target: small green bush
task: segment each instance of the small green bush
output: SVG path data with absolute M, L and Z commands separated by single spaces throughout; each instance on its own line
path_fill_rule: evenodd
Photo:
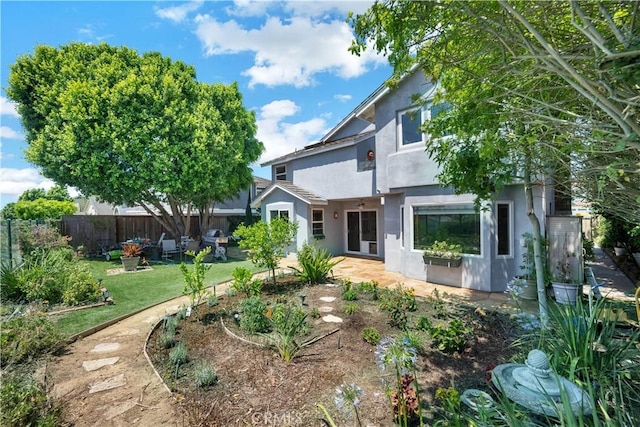
M 241 314 L 240 319 L 240 328 L 244 331 L 251 334 L 265 333 L 271 331 L 271 324 L 266 314 L 267 308 L 265 303 L 257 296 L 253 296 L 246 299 L 242 302 L 240 310 Z
M 174 335 L 177 329 L 178 329 L 179 321 L 177 315 L 175 316 L 170 316 L 166 321 L 164 325 L 164 330 L 172 335 Z
M 174 366 L 185 364 L 188 359 L 188 354 L 187 349 L 184 343 L 180 342 L 169 352 L 169 358 Z
M 2 323 L 0 330 L 0 363 L 2 367 L 23 362 L 60 349 L 64 346 L 64 336 L 56 324 L 43 317 L 28 316 L 24 317 L 17 317 Z
M 359 307 L 357 303 L 355 302 L 350 302 L 346 304 L 345 304 L 343 308 L 343 312 L 347 315 L 351 315 L 355 313 L 358 309 Z
M 194 372 L 195 382 L 198 387 L 206 387 L 214 385 L 217 383 L 218 378 L 214 368 L 212 364 L 206 361 L 199 361 L 194 368 Z
M 362 282 L 358 284 L 357 288 L 358 292 L 363 293 L 371 293 L 373 301 L 377 301 L 379 298 L 379 284 L 375 281 L 371 281 L 369 282 Z
M 170 331 L 166 331 L 162 333 L 161 333 L 158 340 L 159 346 L 164 349 L 172 348 L 175 343 L 174 333 L 168 332 Z
M 3 376 L 0 388 L 0 400 L 2 403 L 2 409 L 0 412 L 0 425 L 5 426 L 25 426 L 54 427 L 62 424 L 61 407 L 48 399 L 45 386 L 37 382 L 33 378 L 24 376 L 12 375 L 9 377 L 5 374 Z
M 310 313 L 310 317 L 314 319 L 317 319 L 321 317 L 321 312 L 320 314 L 319 308 L 314 306 L 311 310 Z
M 207 300 L 207 304 L 209 307 L 213 307 L 217 305 L 218 305 L 218 299 L 217 295 L 212 294 L 208 296 Z
M 395 289 L 385 289 L 381 292 L 380 299 L 378 304 L 379 308 L 387 312 L 389 316 L 389 322 L 391 326 L 396 327 L 402 330 L 406 330 L 408 321 L 407 312 L 417 311 L 417 305 L 413 288 L 406 289 L 400 283 L 398 285 Z
M 236 293 L 240 292 L 245 293 L 246 297 L 260 296 L 262 290 L 263 282 L 261 279 L 256 279 L 252 280 L 252 275 L 251 271 L 243 267 L 238 267 L 233 270 L 232 275 L 234 280 L 231 284 L 231 288 Z
M 352 282 L 348 280 L 345 280 L 342 284 L 342 299 L 346 301 L 353 301 L 357 300 L 358 293 Z
M 376 346 L 380 343 L 381 336 L 379 332 L 376 328 L 372 327 L 366 327 L 362 330 L 361 334 L 364 341 L 372 345 Z
M 457 352 L 461 353 L 465 349 L 468 336 L 471 331 L 471 329 L 465 325 L 464 321 L 457 319 L 449 321 L 447 325 L 443 323 L 432 326 L 429 330 L 429 334 L 439 350 L 445 353 L 450 354 Z
M 406 330 L 402 336 L 402 340 L 415 349 L 419 352 L 424 351 L 425 339 L 424 335 L 416 331 Z

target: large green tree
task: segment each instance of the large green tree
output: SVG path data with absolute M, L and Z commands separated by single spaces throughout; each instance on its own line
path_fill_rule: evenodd
M 638 215 L 640 188 L 634 181 L 640 150 L 638 115 L 633 107 L 637 105 L 638 87 L 637 72 L 625 65 L 638 58 L 638 2 L 427 1 L 417 2 L 391 0 L 374 4 L 365 14 L 350 17 L 356 34 L 352 49 L 357 55 L 370 46 L 387 53 L 396 73 L 390 84 L 416 66 L 440 84 L 436 102 L 446 99 L 454 108 L 423 126 L 425 131 L 435 137 L 429 140 L 427 150 L 441 166 L 440 182 L 455 187 L 457 192 L 470 192 L 478 195 L 478 201 L 489 200 L 504 186 L 519 179 L 524 183 L 528 214 L 534 231 L 540 313 L 546 316 L 540 241 L 540 224 L 533 207 L 532 188 L 544 176 L 555 178 L 556 189 L 570 193 L 576 190 L 575 183 L 590 183 L 578 188 L 592 200 L 605 200 L 603 189 L 616 184 L 627 197 L 618 210 Z
M 112 204 L 140 205 L 176 236 L 189 234 L 189 218 L 195 209 L 199 213 L 202 229 L 210 228 L 214 204 L 229 198 L 250 185 L 252 177 L 249 165 L 258 159 L 264 147 L 255 137 L 256 127 L 254 114 L 243 106 L 237 84 L 208 84 L 196 81 L 195 68 L 153 52 L 140 55 L 134 50 L 124 47 L 73 43 L 62 47 L 36 46 L 34 53 L 20 57 L 11 67 L 7 95 L 17 104 L 29 146 L 26 152 L 27 159 L 42 168 L 43 175 L 62 185 L 75 187 L 85 195 L 92 195 Z
M 5 206 L 0 214 L 5 219 L 22 219 L 26 220 L 45 219 L 58 219 L 65 215 L 70 215 L 76 212 L 77 208 L 66 189 L 57 185 L 46 191 L 42 188 L 29 189 L 23 192 L 15 203 L 10 203 Z

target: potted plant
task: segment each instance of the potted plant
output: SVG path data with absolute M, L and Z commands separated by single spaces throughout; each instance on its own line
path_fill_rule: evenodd
M 125 271 L 136 271 L 142 252 L 142 245 L 135 243 L 127 243 L 122 246 L 122 252 L 121 259 L 123 267 Z
M 424 263 L 430 265 L 436 265 L 452 267 L 459 267 L 462 262 L 462 246 L 458 244 L 455 244 L 444 241 L 436 241 L 432 244 L 424 249 L 423 256 Z
M 571 254 L 565 251 L 561 260 L 558 261 L 556 267 L 556 274 L 552 283 L 555 298 L 557 303 L 562 304 L 576 304 L 578 292 L 580 285 L 575 283 L 572 278 L 572 274 L 571 265 L 569 261 Z

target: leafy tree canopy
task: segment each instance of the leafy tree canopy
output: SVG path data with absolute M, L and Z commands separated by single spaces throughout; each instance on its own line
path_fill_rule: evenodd
M 140 205 L 150 213 L 161 212 L 155 217 L 177 236 L 188 234 L 188 217 L 194 208 L 199 211 L 203 229 L 208 229 L 214 203 L 225 200 L 250 184 L 252 179 L 250 164 L 258 159 L 264 147 L 255 137 L 256 127 L 254 114 L 244 108 L 237 85 L 207 84 L 196 81 L 195 68 L 152 52 L 140 55 L 134 50 L 124 47 L 73 43 L 61 47 L 37 46 L 33 54 L 21 56 L 11 67 L 7 94 L 17 105 L 26 133 L 28 160 L 42 168 L 42 174 L 61 185 L 74 187 L 83 193 L 113 204 Z
M 440 91 L 436 99 L 445 97 L 456 108 L 427 125 L 424 130 L 437 137 L 452 132 L 457 138 L 432 142 L 428 148 L 442 167 L 442 183 L 454 185 L 459 191 L 472 191 L 482 199 L 491 198 L 501 186 L 513 179 L 514 171 L 528 167 L 530 173 L 555 171 L 566 191 L 578 190 L 590 200 L 609 206 L 614 199 L 618 213 L 630 220 L 640 221 L 640 183 L 640 123 L 637 106 L 640 89 L 640 69 L 637 65 L 640 54 L 640 7 L 637 2 L 617 1 L 604 2 L 576 1 L 537 2 L 525 1 L 428 1 L 412 2 L 390 0 L 376 3 L 364 14 L 349 17 L 357 36 L 351 50 L 357 54 L 371 46 L 388 55 L 397 79 L 416 65 L 440 84 Z

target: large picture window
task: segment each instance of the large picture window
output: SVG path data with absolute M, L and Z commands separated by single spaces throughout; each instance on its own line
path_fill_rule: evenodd
M 450 243 L 462 245 L 464 254 L 481 254 L 480 213 L 475 208 L 473 204 L 460 204 L 458 205 L 445 205 L 413 206 L 413 247 L 418 250 L 423 249 L 437 241 L 446 241 Z

